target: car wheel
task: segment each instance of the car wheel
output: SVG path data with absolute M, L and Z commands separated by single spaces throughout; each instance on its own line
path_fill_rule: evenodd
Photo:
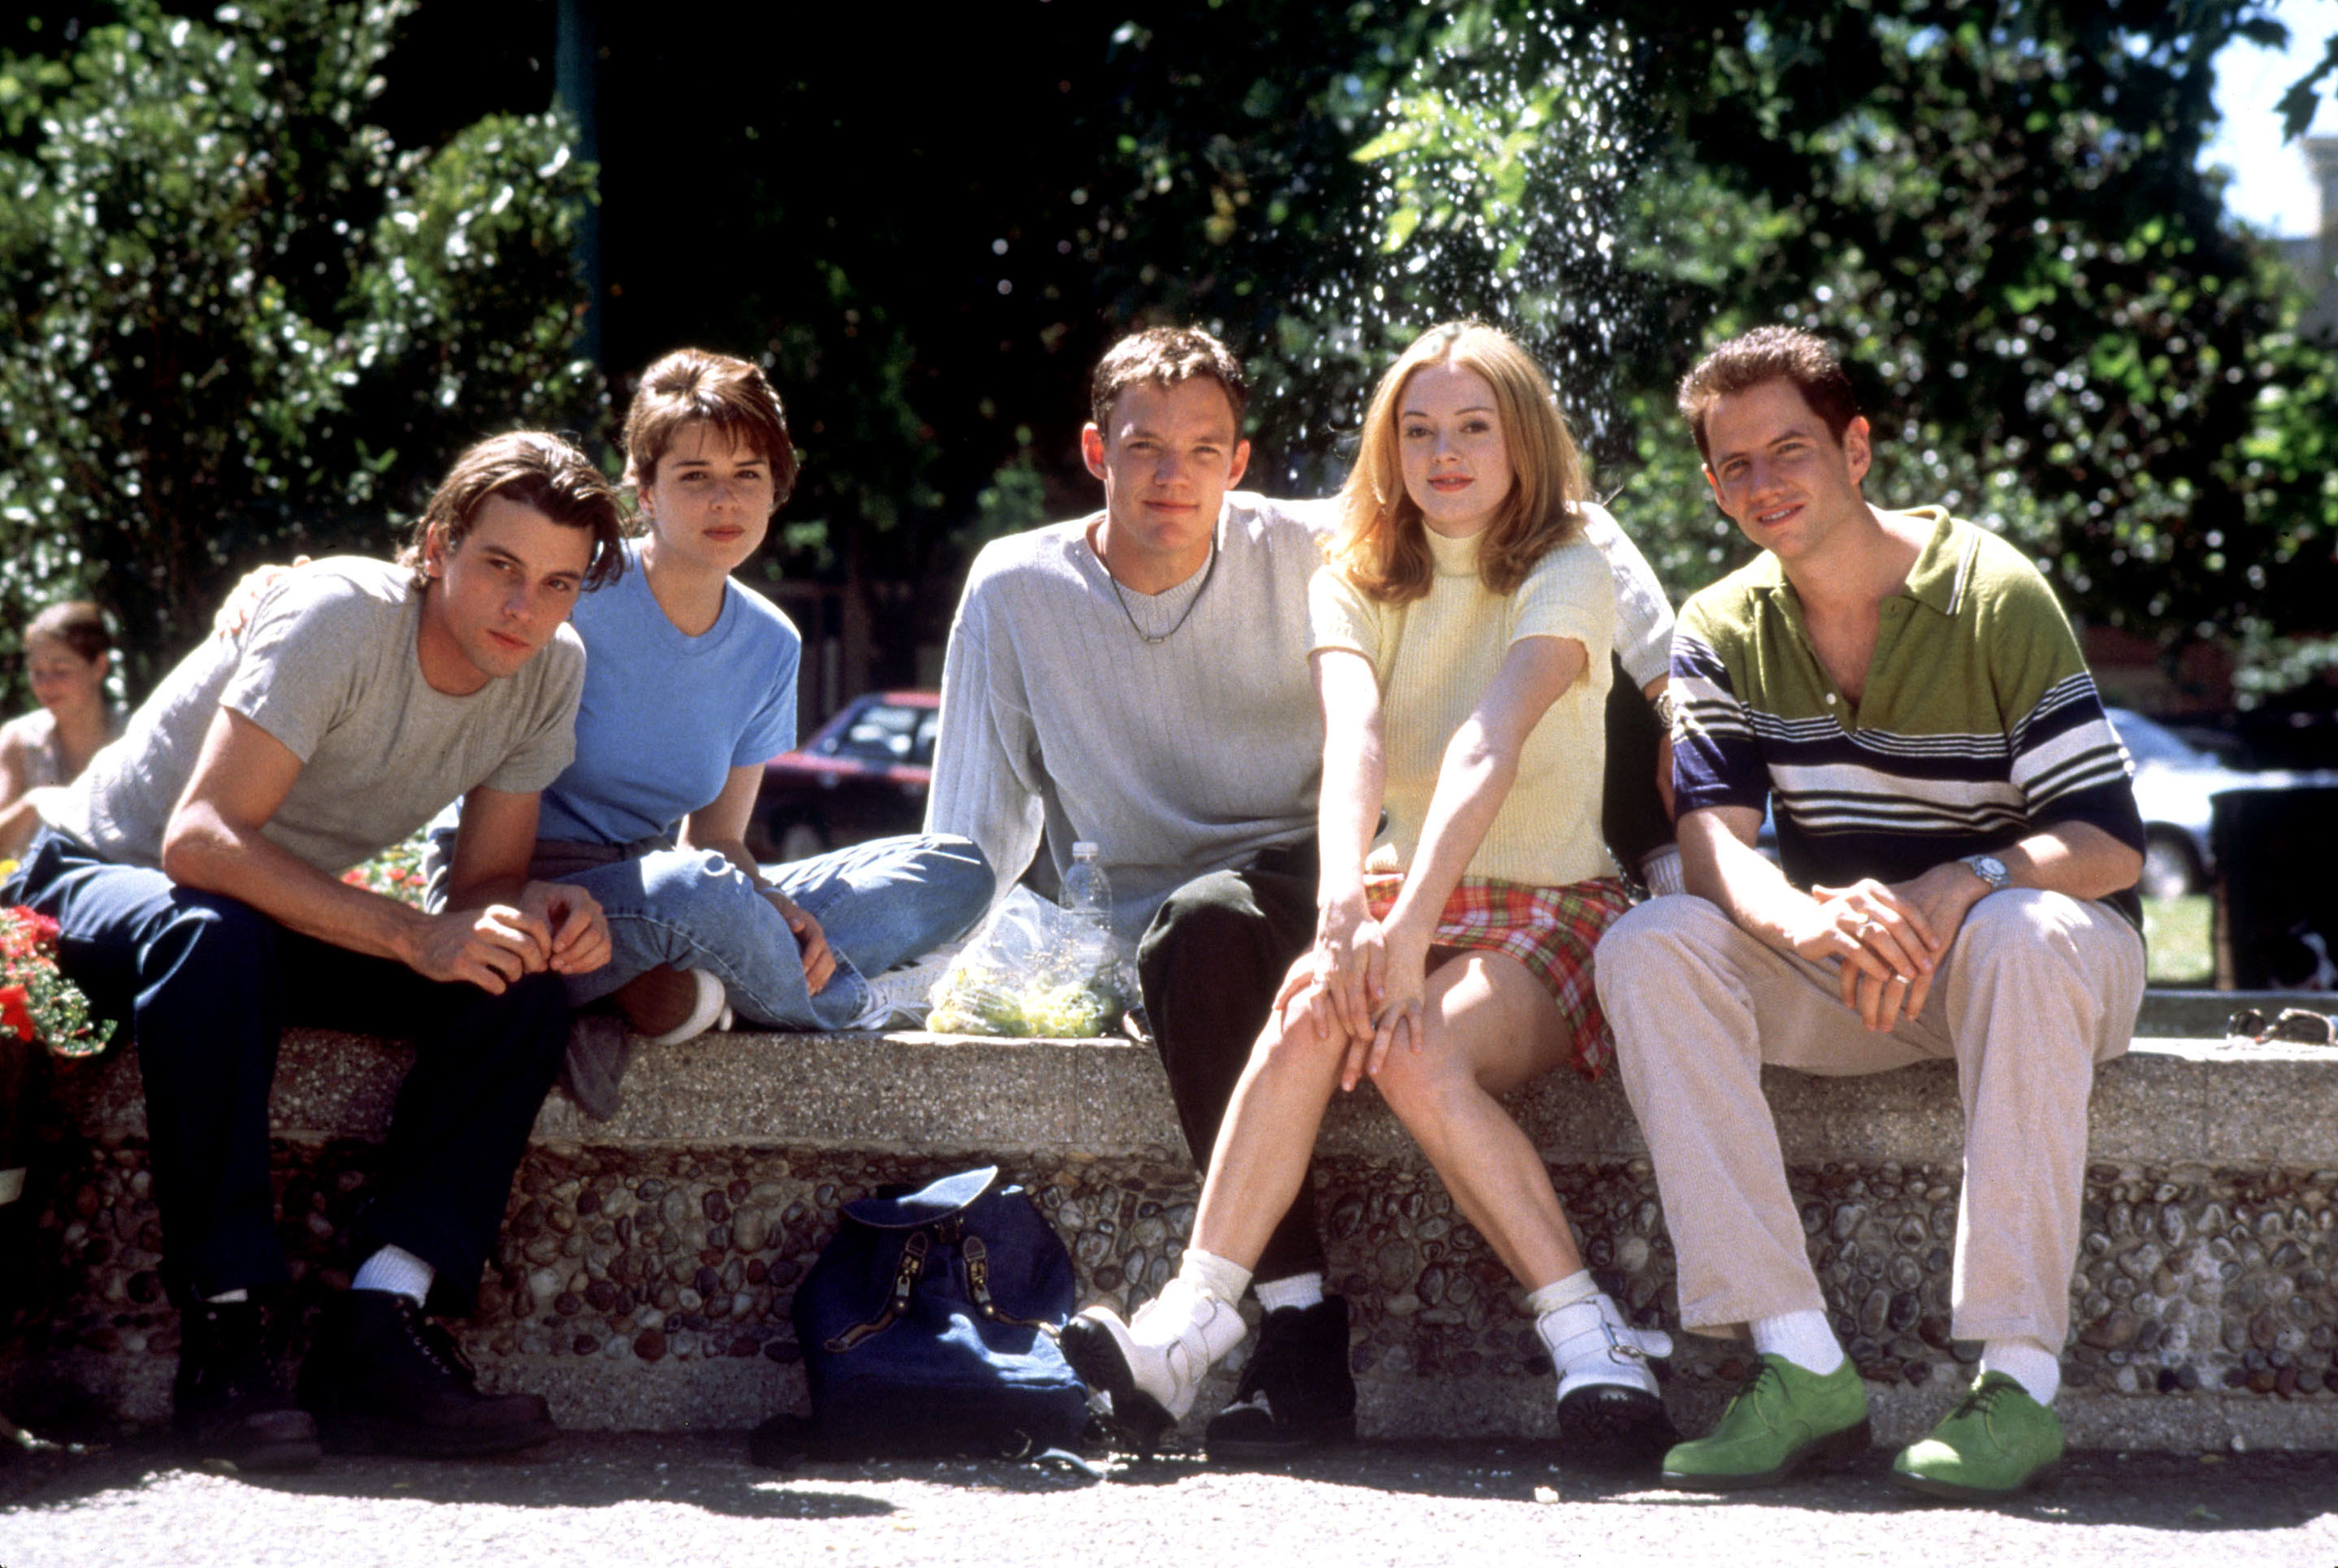
M 2181 834 L 2166 828 L 2147 831 L 2144 864 L 2137 889 L 2145 897 L 2158 898 L 2179 897 L 2203 889 L 2205 876 L 2193 848 Z
M 795 863 L 826 853 L 830 847 L 824 832 L 813 823 L 800 821 L 789 826 L 781 835 L 778 843 L 778 859 L 783 863 Z

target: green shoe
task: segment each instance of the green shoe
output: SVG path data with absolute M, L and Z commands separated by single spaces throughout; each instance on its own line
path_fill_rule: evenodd
M 1923 1439 L 1902 1450 L 1893 1463 L 1893 1476 L 1904 1486 L 1938 1497 L 1967 1500 L 2011 1497 L 2048 1476 L 2066 1447 L 2061 1424 L 2051 1409 L 2038 1403 L 2011 1377 L 1999 1371 L 1982 1375 L 1954 1409 Z
M 1832 1373 L 1818 1375 L 1775 1355 L 1763 1355 L 1754 1374 L 1734 1396 L 1711 1435 L 1675 1446 L 1665 1455 L 1663 1483 L 1680 1490 L 1730 1490 L 1776 1484 L 1812 1460 L 1847 1458 L 1864 1451 L 1870 1443 L 1867 1401 L 1858 1368 L 1848 1358 Z

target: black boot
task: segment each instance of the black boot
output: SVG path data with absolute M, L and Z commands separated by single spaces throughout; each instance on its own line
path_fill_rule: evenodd
M 242 1470 L 295 1470 L 314 1467 L 320 1456 L 317 1428 L 309 1415 L 294 1405 L 271 1351 L 268 1316 L 260 1302 L 196 1303 L 182 1312 L 182 1347 L 173 1396 L 173 1426 L 202 1459 L 224 1462 Z
M 475 1373 L 449 1334 L 426 1317 L 412 1298 L 396 1292 L 352 1289 L 329 1302 L 300 1378 L 300 1403 L 315 1414 L 326 1445 L 337 1452 L 386 1452 L 428 1457 L 459 1457 L 511 1452 L 546 1441 L 558 1432 L 541 1397 L 532 1395 L 485 1396 L 476 1389 Z
M 1256 1461 L 1283 1459 L 1311 1448 L 1353 1439 L 1356 1390 L 1349 1365 L 1348 1310 L 1344 1298 L 1333 1295 L 1311 1307 L 1277 1308 L 1263 1315 L 1257 1347 L 1240 1380 L 1234 1400 L 1208 1423 L 1204 1446 L 1213 1459 Z

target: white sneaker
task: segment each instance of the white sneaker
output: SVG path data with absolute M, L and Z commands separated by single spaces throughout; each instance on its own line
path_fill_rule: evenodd
M 1063 1329 L 1060 1345 L 1068 1361 L 1090 1389 L 1112 1396 L 1108 1423 L 1145 1448 L 1190 1412 L 1205 1373 L 1242 1341 L 1247 1330 L 1237 1308 L 1201 1290 L 1181 1277 L 1174 1279 L 1128 1323 L 1106 1307 L 1089 1307 Z
M 653 1046 L 667 1046 L 686 1042 L 712 1030 L 729 1030 L 734 1021 L 721 981 L 706 970 L 688 970 L 695 984 L 696 996 L 691 1014 L 678 1026 L 656 1035 L 645 1037 L 644 1044 Z
M 929 955 L 910 966 L 899 967 L 877 976 L 864 976 L 870 1000 L 865 1011 L 844 1027 L 850 1031 L 923 1030 L 933 1005 L 930 996 L 934 986 L 946 974 L 958 946 L 955 945 Z

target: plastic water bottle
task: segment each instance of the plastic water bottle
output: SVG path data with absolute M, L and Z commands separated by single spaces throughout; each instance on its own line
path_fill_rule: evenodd
M 1062 877 L 1061 897 L 1062 906 L 1082 922 L 1110 935 L 1114 910 L 1113 895 L 1107 876 L 1100 860 L 1098 845 L 1089 841 L 1077 841 L 1073 847 L 1073 862 Z

